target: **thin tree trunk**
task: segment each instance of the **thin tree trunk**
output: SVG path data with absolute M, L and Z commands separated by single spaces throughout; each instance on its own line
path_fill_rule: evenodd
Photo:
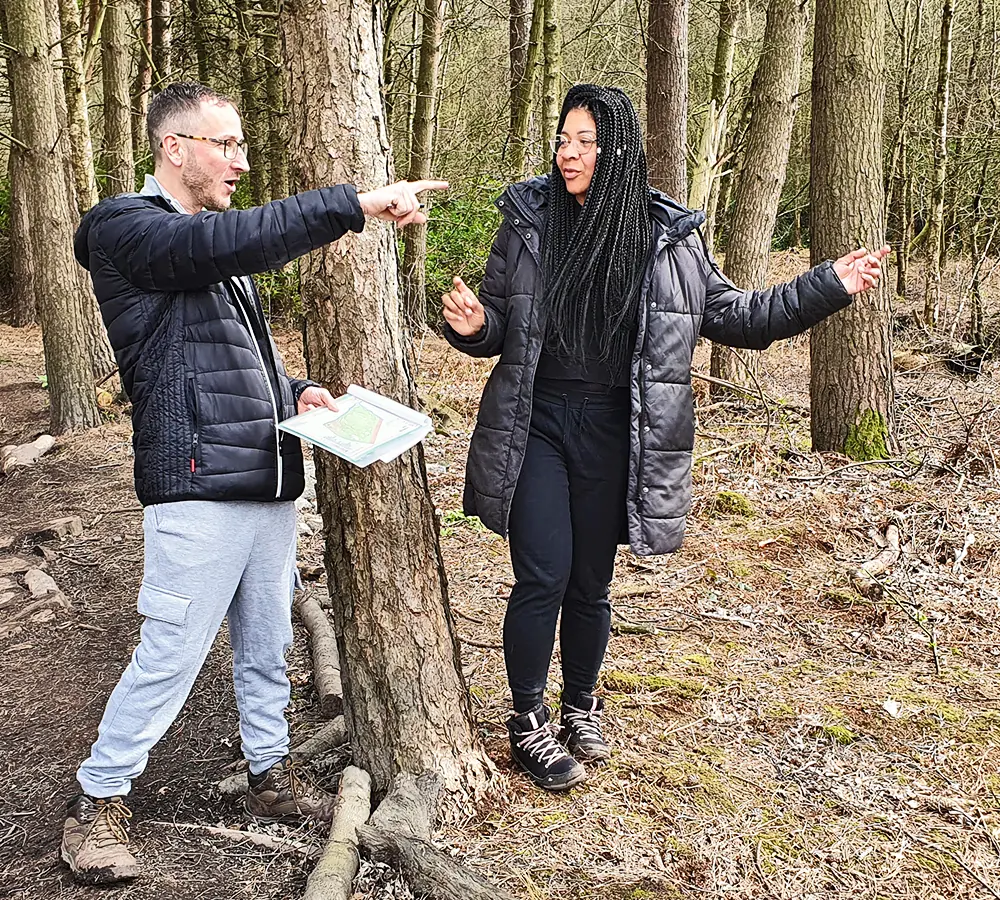
M 413 121 L 408 180 L 412 181 L 430 178 L 431 172 L 441 47 L 447 0 L 425 0 L 422 16 L 421 39 L 415 110 Z M 427 224 L 414 223 L 404 229 L 404 243 L 402 279 L 404 309 L 407 323 L 414 334 L 425 329 L 427 320 L 426 281 Z M 425 201 L 429 208 L 430 200 L 429 196 Z
M 510 0 L 509 7 L 510 88 L 509 93 L 510 119 L 510 132 L 515 133 L 518 99 L 523 89 L 522 85 L 527 69 L 529 38 L 531 22 L 532 0 Z
M 77 266 L 72 254 L 74 208 L 68 193 L 52 188 L 62 182 L 65 163 L 58 131 L 56 80 L 47 49 L 50 43 L 43 0 L 7 0 L 7 43 L 10 49 L 11 78 L 17 111 L 20 139 L 25 146 L 23 171 L 30 243 L 36 264 L 35 279 L 38 318 L 42 326 L 52 430 L 56 433 L 95 426 L 100 420 L 92 378 Z
M 527 145 L 537 63 L 543 35 L 542 30 L 544 23 L 544 0 L 534 0 L 525 68 L 515 100 L 512 129 L 509 142 L 509 167 L 513 178 L 518 179 L 526 174 Z
M 562 38 L 559 22 L 559 13 L 560 9 L 558 0 L 545 0 L 543 9 L 544 13 L 543 68 L 542 134 L 543 141 L 542 152 L 545 153 L 545 141 L 553 138 L 556 132 L 561 105 L 562 59 L 561 44 Z M 544 159 L 548 161 L 547 155 Z
M 268 138 L 267 144 L 269 183 L 269 191 L 271 199 L 279 199 L 289 195 L 287 151 L 285 133 L 285 119 L 286 115 L 283 85 L 284 74 L 281 65 L 281 54 L 280 37 L 276 23 L 268 26 L 264 39 L 264 53 L 267 70 L 265 81 L 265 90 L 267 106 Z M 275 10 L 278 4 L 273 4 Z
M 197 61 L 198 79 L 202 84 L 209 84 L 209 53 L 206 5 L 207 0 L 189 0 L 188 8 L 190 16 L 189 22 Z
M 139 0 L 140 17 L 137 30 L 136 54 L 137 58 L 136 75 L 132 88 L 132 140 L 133 160 L 139 160 L 145 153 L 146 114 L 148 106 L 153 75 L 152 66 L 152 0 Z
M 32 250 L 28 208 L 30 186 L 26 171 L 28 156 L 22 145 L 22 129 L 18 112 L 18 99 L 13 90 L 11 57 L 8 52 L 7 81 L 11 88 L 11 130 L 15 140 L 11 142 L 8 161 L 8 169 L 10 185 L 9 240 L 11 268 L 10 305 L 5 321 L 18 328 L 36 322 L 35 279 L 34 255 Z M 5 16 L 3 16 L 3 34 L 9 35 Z
M 881 0 L 817 0 L 813 59 L 811 175 L 811 252 L 813 264 L 840 256 L 861 243 L 872 249 L 884 244 L 884 194 L 882 146 L 884 98 L 884 8 Z M 856 459 L 884 458 L 894 445 L 894 402 L 891 342 L 891 313 L 888 292 L 881 286 L 864 294 L 848 307 L 813 328 L 810 342 L 812 440 L 814 449 L 844 452 Z M 865 96 L 863 109 L 844 99 Z M 867 36 L 863 44 L 858 44 L 858 34 Z
M 103 153 L 106 176 L 102 189 L 102 197 L 135 190 L 135 167 L 132 152 L 132 124 L 130 108 L 129 85 L 130 54 L 128 14 L 123 0 L 112 0 L 107 7 L 102 28 L 101 59 L 104 94 L 104 134 Z
M 944 199 L 948 162 L 948 110 L 950 94 L 954 0 L 944 0 L 942 8 L 937 88 L 935 94 L 935 109 L 932 193 L 928 224 L 929 228 L 926 247 L 927 257 L 927 267 L 925 287 L 924 320 L 928 326 L 937 326 L 942 313 L 941 273 L 943 245 Z
M 245 135 L 249 147 L 248 154 L 250 165 L 249 175 L 252 205 L 262 205 L 269 200 L 266 142 L 270 119 L 269 112 L 261 108 L 260 93 L 263 76 L 261 56 L 255 43 L 254 36 L 260 20 L 247 14 L 250 7 L 248 0 L 238 0 L 235 7 L 238 37 L 236 53 L 239 60 L 241 113 Z
M 328 534 L 326 556 L 333 615 L 343 669 L 345 710 L 356 764 L 370 772 L 375 792 L 386 792 L 397 772 L 438 771 L 457 804 L 483 790 L 492 767 L 475 740 L 438 542 L 438 523 L 427 484 L 420 446 L 392 462 L 358 469 L 326 453 L 317 458 L 318 499 Z M 372 19 L 379 7 L 345 0 L 286 0 L 282 12 L 288 71 L 287 94 L 291 128 L 290 152 L 298 183 L 307 188 L 347 181 L 374 188 L 393 178 L 379 88 L 381 29 Z M 306 314 L 305 346 L 310 376 L 323 384 L 359 383 L 407 404 L 416 404 L 416 391 L 409 373 L 397 279 L 395 236 L 390 228 L 370 221 L 364 230 L 302 259 L 302 301 Z
M 688 97 L 688 27 L 689 11 L 688 0 L 649 0 L 648 13 L 647 75 L 646 90 L 647 120 L 647 156 L 651 183 L 682 204 L 687 202 L 686 140 Z
M 86 88 L 83 76 L 83 44 L 81 40 L 79 10 L 76 0 L 58 0 L 63 39 L 62 43 L 64 59 L 63 78 L 66 99 L 73 174 L 76 192 L 76 205 L 81 215 L 98 202 L 98 196 Z
M 171 0 L 152 0 L 152 23 L 151 40 L 154 74 L 153 93 L 157 92 L 172 80 L 172 19 Z
M 709 248 L 713 245 L 715 227 L 713 198 L 717 198 L 721 151 L 725 141 L 733 68 L 737 41 L 736 28 L 740 10 L 734 0 L 721 0 L 719 10 L 719 24 L 717 36 L 715 62 L 712 77 L 712 87 L 696 164 L 692 176 L 689 202 L 690 208 L 707 210 L 706 221 L 703 229 Z
M 765 286 L 770 249 L 786 172 L 795 119 L 803 53 L 809 18 L 809 0 L 770 0 L 762 50 L 750 89 L 751 114 L 742 166 L 735 188 L 734 205 L 725 260 L 725 274 L 738 286 L 745 289 L 760 289 Z M 749 383 L 759 370 L 759 354 L 744 350 L 738 360 L 730 349 L 718 344 L 712 346 L 711 373 L 715 377 L 739 384 Z M 713 385 L 712 397 L 726 392 Z

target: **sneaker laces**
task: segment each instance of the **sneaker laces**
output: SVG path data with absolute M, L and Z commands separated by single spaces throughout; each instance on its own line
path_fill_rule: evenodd
M 571 707 L 564 706 L 562 712 L 562 721 L 575 730 L 580 738 L 599 741 L 603 743 L 605 741 L 600 724 L 600 713 L 595 710 L 581 710 Z
M 557 741 L 546 723 L 518 738 L 516 742 L 518 746 L 540 761 L 544 766 L 551 766 L 566 755 L 565 748 Z
M 300 774 L 300 768 L 299 764 L 290 759 L 283 765 L 281 771 L 287 778 L 289 791 L 293 800 L 297 802 L 301 799 L 317 800 L 313 785 Z
M 128 824 L 133 815 L 120 797 L 94 800 L 97 813 L 90 832 L 90 838 L 98 848 L 104 848 L 117 844 L 128 844 Z

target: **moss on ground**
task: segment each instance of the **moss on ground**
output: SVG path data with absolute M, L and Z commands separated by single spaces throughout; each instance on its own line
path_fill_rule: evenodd
M 603 684 L 608 690 L 629 694 L 647 691 L 666 692 L 678 699 L 687 700 L 696 699 L 702 695 L 705 689 L 703 685 L 692 680 L 680 679 L 657 675 L 641 675 L 615 670 L 608 670 L 603 675 Z

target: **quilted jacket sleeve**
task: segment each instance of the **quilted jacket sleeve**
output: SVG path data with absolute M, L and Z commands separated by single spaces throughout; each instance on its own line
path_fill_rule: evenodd
M 91 249 L 97 241 L 121 275 L 138 288 L 161 291 L 197 290 L 233 277 L 273 270 L 314 249 L 337 240 L 349 230 L 362 231 L 365 219 L 353 187 L 344 184 L 306 192 L 247 210 L 204 212 L 194 215 L 166 214 L 149 205 L 130 207 L 104 221 L 90 233 Z
M 510 228 L 505 219 L 499 230 L 488 257 L 485 274 L 479 296 L 484 309 L 485 319 L 484 325 L 477 334 L 468 337 L 460 335 L 446 323 L 444 327 L 444 335 L 451 345 L 470 356 L 484 358 L 498 355 L 502 352 L 506 331 L 508 298 L 507 293 L 507 262 Z
M 762 290 L 740 290 L 724 276 L 702 247 L 706 288 L 706 298 L 701 334 L 712 341 L 737 348 L 759 350 L 766 349 L 772 342 L 799 334 L 851 303 L 852 299 L 834 270 L 832 262 L 824 262 L 787 282 Z

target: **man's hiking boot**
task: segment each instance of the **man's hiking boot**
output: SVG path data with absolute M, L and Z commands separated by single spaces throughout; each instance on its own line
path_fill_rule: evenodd
M 94 885 L 107 885 L 135 879 L 139 874 L 138 862 L 129 850 L 128 824 L 132 814 L 121 796 L 97 799 L 82 794 L 69 802 L 60 851 L 61 858 L 69 865 L 74 879 L 81 884 Z
M 560 719 L 561 727 L 558 738 L 576 758 L 583 761 L 602 762 L 610 759 L 611 751 L 602 733 L 600 719 L 604 706 L 603 699 L 581 691 L 574 699 L 574 703 L 570 704 L 563 700 Z
M 582 765 L 574 759 L 556 739 L 548 723 L 549 711 L 543 704 L 524 714 L 512 716 L 507 722 L 513 759 L 535 783 L 546 790 L 555 791 L 568 790 L 584 781 L 587 775 Z
M 258 776 L 249 775 L 246 808 L 251 815 L 265 821 L 272 821 L 303 818 L 311 818 L 328 824 L 332 819 L 335 797 L 305 781 L 289 756 Z

